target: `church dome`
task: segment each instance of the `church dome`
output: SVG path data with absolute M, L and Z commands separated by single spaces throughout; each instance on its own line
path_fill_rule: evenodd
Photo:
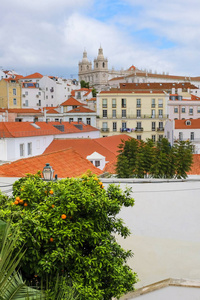
M 82 63 L 89 63 L 89 61 L 87 57 L 87 53 L 86 50 L 84 50 L 83 55 Z

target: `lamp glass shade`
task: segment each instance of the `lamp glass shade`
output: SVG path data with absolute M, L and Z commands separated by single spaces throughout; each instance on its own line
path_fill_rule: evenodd
M 51 168 L 50 164 L 47 163 L 45 167 L 43 169 L 43 174 L 44 180 L 50 181 L 48 180 L 53 180 L 53 175 L 54 171 L 52 167 Z

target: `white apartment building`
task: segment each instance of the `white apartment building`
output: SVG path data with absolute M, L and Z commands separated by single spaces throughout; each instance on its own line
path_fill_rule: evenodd
M 176 120 L 167 120 L 165 126 L 165 136 L 169 141 L 172 146 L 176 140 L 189 141 L 192 143 L 193 147 L 193 153 L 198 154 L 200 154 L 200 119 L 184 119 L 178 120 L 174 119 Z

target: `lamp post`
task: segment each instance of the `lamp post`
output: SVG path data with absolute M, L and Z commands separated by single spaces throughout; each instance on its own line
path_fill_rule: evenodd
M 52 167 L 51 167 L 49 163 L 46 163 L 46 165 L 43 169 L 43 176 L 45 181 L 52 181 L 53 179 L 53 175 L 54 171 Z

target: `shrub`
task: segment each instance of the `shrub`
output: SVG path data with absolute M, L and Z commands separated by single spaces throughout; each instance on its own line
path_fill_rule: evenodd
M 30 175 L 15 182 L 13 186 L 13 196 L 5 201 L 4 197 L 0 197 L 0 202 L 2 209 L 0 213 L 0 219 L 7 221 L 12 220 L 12 228 L 17 227 L 20 232 L 20 237 L 18 241 L 18 249 L 24 244 L 27 249 L 21 265 L 22 273 L 28 281 L 33 281 L 36 276 L 38 281 L 45 278 L 55 283 L 55 274 L 59 274 L 70 280 L 77 289 L 81 299 L 110 299 L 132 290 L 137 279 L 136 275 L 126 264 L 128 258 L 132 256 L 131 251 L 126 251 L 116 242 L 115 234 L 119 234 L 125 238 L 130 234 L 129 230 L 117 216 L 122 206 L 134 206 L 134 201 L 130 195 L 130 190 L 122 192 L 118 186 L 111 185 L 105 190 L 102 183 L 95 175 L 84 175 L 78 179 L 70 178 L 52 182 L 46 182 L 41 179 L 40 174 Z

